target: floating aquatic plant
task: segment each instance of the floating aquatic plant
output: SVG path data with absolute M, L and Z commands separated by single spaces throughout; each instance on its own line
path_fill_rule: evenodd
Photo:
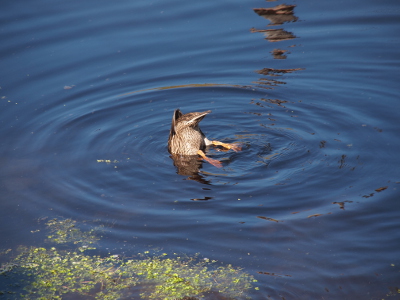
M 46 222 L 47 228 L 50 233 L 48 237 L 49 241 L 58 244 L 65 244 L 72 243 L 79 246 L 80 251 L 95 249 L 92 245 L 98 241 L 99 237 L 94 233 L 99 231 L 100 227 L 95 228 L 85 232 L 76 227 L 76 221 L 70 219 L 60 220 L 54 219 Z
M 9 262 L 3 265 L 0 271 L 0 280 L 3 290 L 6 280 L 9 284 L 5 290 L 0 292 L 0 298 L 9 299 L 62 299 L 66 295 L 83 299 L 102 299 L 106 300 L 125 299 L 133 299 L 132 288 L 136 286 L 141 292 L 139 296 L 143 299 L 189 299 L 189 297 L 204 298 L 210 293 L 217 293 L 228 299 L 239 299 L 246 298 L 246 293 L 251 287 L 251 283 L 255 281 L 252 276 L 230 265 L 215 267 L 217 262 L 206 259 L 201 260 L 197 255 L 193 257 L 179 256 L 175 253 L 172 258 L 165 254 L 149 256 L 149 252 L 139 254 L 136 259 L 123 258 L 117 255 L 111 255 L 104 257 L 85 254 L 86 249 L 94 249 L 93 244 L 98 240 L 93 229 L 85 233 L 76 227 L 76 222 L 69 219 L 60 221 L 55 219 L 46 223 L 50 232 L 49 240 L 56 244 L 71 243 L 79 246 L 76 251 L 59 250 L 55 247 L 45 248 L 41 247 L 19 248 L 20 254 Z

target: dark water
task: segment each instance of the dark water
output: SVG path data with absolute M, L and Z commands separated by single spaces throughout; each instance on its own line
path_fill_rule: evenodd
M 61 217 L 101 222 L 108 227 L 102 244 L 112 253 L 131 253 L 150 248 L 162 248 L 164 252 L 195 253 L 240 267 L 257 278 L 259 290 L 251 294 L 255 299 L 397 299 L 400 285 L 400 223 L 399 219 L 400 199 L 400 119 L 399 88 L 400 4 L 396 1 L 294 1 L 294 15 L 259 15 L 252 9 L 274 7 L 282 2 L 248 1 L 41 1 L 1 3 L 0 54 L 1 227 L 2 248 L 13 248 L 21 244 L 35 244 L 43 237 L 30 233 L 38 228 L 37 220 L 42 217 Z M 213 110 L 201 123 L 202 130 L 212 139 L 243 143 L 242 152 L 209 150 L 210 157 L 223 161 L 222 170 L 204 162 L 198 174 L 180 175 L 169 156 L 166 145 L 173 110 L 179 107 L 183 112 Z

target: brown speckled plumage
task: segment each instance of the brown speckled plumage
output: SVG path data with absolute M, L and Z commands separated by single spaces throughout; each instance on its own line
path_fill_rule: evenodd
M 204 150 L 206 146 L 211 143 L 205 136 L 199 127 L 199 123 L 205 116 L 211 112 L 210 110 L 202 112 L 195 112 L 184 114 L 178 109 L 174 111 L 168 142 L 168 150 L 171 154 L 190 155 L 197 155 L 199 150 Z

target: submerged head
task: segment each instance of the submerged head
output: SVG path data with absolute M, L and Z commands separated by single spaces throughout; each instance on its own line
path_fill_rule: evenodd
M 184 114 L 178 109 L 176 109 L 173 114 L 172 122 L 169 137 L 168 144 L 168 148 L 169 152 L 173 154 L 192 155 L 196 155 L 197 151 L 205 147 L 205 136 L 201 131 L 198 125 L 201 120 L 208 114 L 212 112 L 210 110 L 202 112 L 193 112 Z

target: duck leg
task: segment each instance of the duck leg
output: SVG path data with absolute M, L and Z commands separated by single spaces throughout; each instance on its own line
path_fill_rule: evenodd
M 202 150 L 198 150 L 197 154 L 199 155 L 205 160 L 214 166 L 218 168 L 222 168 L 222 165 L 220 161 L 213 159 L 210 158 L 206 156 L 204 152 Z
M 215 145 L 221 146 L 225 148 L 234 150 L 236 152 L 241 151 L 241 145 L 237 144 L 233 144 L 223 143 L 219 141 L 211 141 L 212 144 Z

